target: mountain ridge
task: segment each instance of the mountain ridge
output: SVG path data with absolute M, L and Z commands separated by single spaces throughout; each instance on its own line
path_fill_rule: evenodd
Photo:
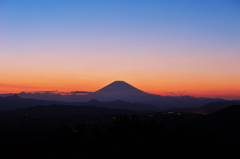
M 167 110 L 175 108 L 185 108 L 190 107 L 197 108 L 212 102 L 228 101 L 223 99 L 217 98 L 211 98 L 199 97 L 199 98 L 188 96 L 163 96 L 159 95 L 149 94 L 136 88 L 129 84 L 123 81 L 115 81 L 100 89 L 95 92 L 88 93 L 87 95 L 83 95 L 69 94 L 65 95 L 46 92 L 47 93 L 25 93 L 23 92 L 18 94 L 20 97 L 34 100 L 41 100 L 38 106 L 47 101 L 52 103 L 50 104 L 54 104 L 65 103 L 66 105 L 70 105 L 66 103 L 79 103 L 88 102 L 94 99 L 98 101 L 91 101 L 92 104 L 100 102 L 106 102 L 115 101 L 119 100 L 134 104 L 135 103 L 141 103 L 144 105 L 150 105 L 155 106 L 162 110 Z M 11 104 L 7 106 L 5 105 L 5 109 L 9 109 L 11 106 Z M 3 99 L 0 99 L 1 102 L 7 99 L 7 98 Z M 2 105 L 0 102 L 0 107 Z
M 115 81 L 111 83 L 104 87 L 100 89 L 93 93 L 100 94 L 104 94 L 121 95 L 144 95 L 149 94 L 145 92 L 138 89 L 124 81 Z

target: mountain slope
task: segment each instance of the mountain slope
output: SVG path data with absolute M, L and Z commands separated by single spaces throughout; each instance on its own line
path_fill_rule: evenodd
M 212 102 L 204 105 L 198 108 L 191 107 L 185 108 L 180 108 L 170 109 L 167 111 L 178 112 L 185 112 L 190 113 L 203 114 L 207 114 L 215 112 L 222 109 L 233 105 L 237 105 L 240 104 L 240 102 L 238 101 L 221 101 L 219 102 Z
M 197 124 L 201 123 L 202 127 L 208 128 L 209 129 L 213 129 L 217 132 L 222 136 L 227 139 L 234 142 L 239 142 L 240 144 L 240 135 L 239 137 L 240 131 L 240 105 L 234 105 L 225 108 L 218 111 L 205 116 L 203 117 L 201 122 L 195 123 Z
M 114 82 L 110 84 L 95 92 L 97 94 L 104 94 L 108 95 L 106 94 L 115 95 L 144 95 L 148 94 L 144 92 L 123 81 L 114 81 Z

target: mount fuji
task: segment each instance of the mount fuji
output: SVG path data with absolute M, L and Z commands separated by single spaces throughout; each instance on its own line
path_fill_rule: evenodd
M 87 102 L 94 99 L 100 102 L 104 102 L 119 101 L 117 100 L 128 102 L 133 104 L 136 103 L 148 104 L 156 106 L 162 110 L 177 108 L 181 108 L 194 107 L 196 108 L 212 102 L 220 102 L 225 100 L 219 98 L 213 99 L 215 98 L 209 98 L 199 97 L 199 98 L 188 96 L 166 96 L 156 95 L 150 94 L 138 89 L 131 85 L 123 81 L 115 81 L 100 89 L 95 92 L 88 93 L 87 95 L 78 95 L 74 94 L 68 95 L 64 95 L 51 93 L 39 94 L 41 93 L 36 94 L 26 93 L 22 93 L 18 94 L 20 97 L 25 98 L 45 100 L 51 101 L 74 102 L 74 106 L 79 102 Z M 14 99 L 18 98 L 17 96 L 13 96 Z
M 95 94 L 114 95 L 146 95 L 148 94 L 144 92 L 123 81 L 114 81 L 114 82 L 110 84 L 95 92 Z

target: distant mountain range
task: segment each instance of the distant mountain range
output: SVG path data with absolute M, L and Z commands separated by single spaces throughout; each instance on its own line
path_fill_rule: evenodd
M 100 101 L 109 101 L 120 100 L 133 103 L 138 103 L 151 104 L 156 106 L 164 110 L 172 108 L 194 107 L 199 107 L 211 102 L 215 102 L 224 101 L 223 99 L 201 98 L 197 98 L 189 96 L 164 96 L 149 94 L 134 87 L 127 83 L 123 81 L 116 81 L 112 83 L 93 93 L 90 93 L 85 97 L 91 99 L 96 99 Z
M 110 108 L 117 108 L 135 110 L 159 110 L 163 111 L 171 109 L 175 111 L 184 111 L 198 113 L 208 113 L 212 111 L 206 109 L 211 108 L 207 104 L 213 105 L 216 103 L 226 102 L 226 104 L 220 105 L 218 106 L 215 104 L 217 108 L 213 108 L 213 111 L 218 110 L 223 107 L 238 103 L 233 103 L 219 98 L 215 99 L 211 98 L 202 98 L 204 97 L 197 98 L 189 96 L 164 96 L 149 94 L 143 91 L 138 89 L 123 81 L 116 81 L 112 83 L 95 92 L 89 93 L 86 95 L 79 95 L 73 94 L 69 95 L 65 95 L 50 93 L 20 93 L 17 95 L 12 95 L 4 98 L 0 96 L 0 110 L 9 110 L 17 108 L 25 108 L 40 105 L 50 105 L 54 104 L 63 105 L 78 105 L 76 106 L 87 105 Z M 240 101 L 234 101 L 236 102 L 240 102 Z M 22 99 L 27 98 L 29 99 Z
M 72 102 L 52 101 L 48 101 L 33 99 L 24 99 L 15 94 L 15 95 L 4 97 L 0 97 L 0 111 L 7 110 L 11 110 L 19 108 L 27 108 L 41 105 L 43 106 L 54 105 L 63 105 L 82 106 L 93 106 L 106 108 L 115 109 L 115 108 L 133 110 L 137 111 L 142 110 L 153 110 L 157 111 L 161 109 L 157 107 L 150 104 L 132 103 L 127 102 L 119 100 L 107 102 L 101 102 L 94 99 L 93 99 L 88 102 Z

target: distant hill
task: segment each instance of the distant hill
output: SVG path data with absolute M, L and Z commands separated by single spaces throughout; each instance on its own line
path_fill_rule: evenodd
M 25 99 L 21 98 L 17 95 L 13 95 L 13 96 L 4 97 L 0 97 L 0 111 L 5 110 L 10 110 L 18 108 L 26 108 L 34 106 L 43 105 L 59 104 L 63 104 L 67 102 L 52 101 L 48 101 L 33 99 Z
M 16 94 L 15 94 L 11 96 L 8 96 L 5 98 L 15 100 L 19 100 L 23 99 Z
M 88 101 L 90 102 L 74 103 L 77 105 L 87 105 L 103 107 L 108 108 L 113 108 L 111 109 L 117 108 L 133 110 L 153 110 L 160 111 L 161 109 L 157 107 L 150 104 L 133 103 L 131 103 L 119 100 L 107 102 L 101 102 L 95 99 L 91 99 L 93 100 Z
M 20 108 L 25 108 L 37 106 L 42 105 L 46 105 L 44 106 L 56 104 L 59 105 L 67 105 L 82 106 L 86 105 L 93 106 L 109 108 L 113 109 L 115 108 L 133 110 L 153 110 L 158 111 L 159 109 L 158 107 L 148 104 L 135 103 L 131 103 L 123 101 L 118 100 L 116 101 L 106 102 L 102 102 L 95 100 L 91 100 L 88 102 L 70 102 L 52 101 L 48 101 L 32 99 L 25 99 L 21 98 L 17 95 L 13 95 L 13 96 L 4 97 L 0 97 L 0 111 L 5 110 L 10 110 Z
M 82 106 L 62 105 L 51 105 L 49 106 L 40 106 L 25 108 L 23 108 L 11 110 L 0 111 L 0 117 L 17 117 L 26 116 L 26 115 L 31 117 L 40 116 L 49 116 L 60 115 L 79 114 L 85 115 L 104 114 L 139 114 L 149 112 L 153 113 L 155 111 L 136 111 L 124 109 L 114 108 L 116 109 L 105 108 L 93 106 Z

